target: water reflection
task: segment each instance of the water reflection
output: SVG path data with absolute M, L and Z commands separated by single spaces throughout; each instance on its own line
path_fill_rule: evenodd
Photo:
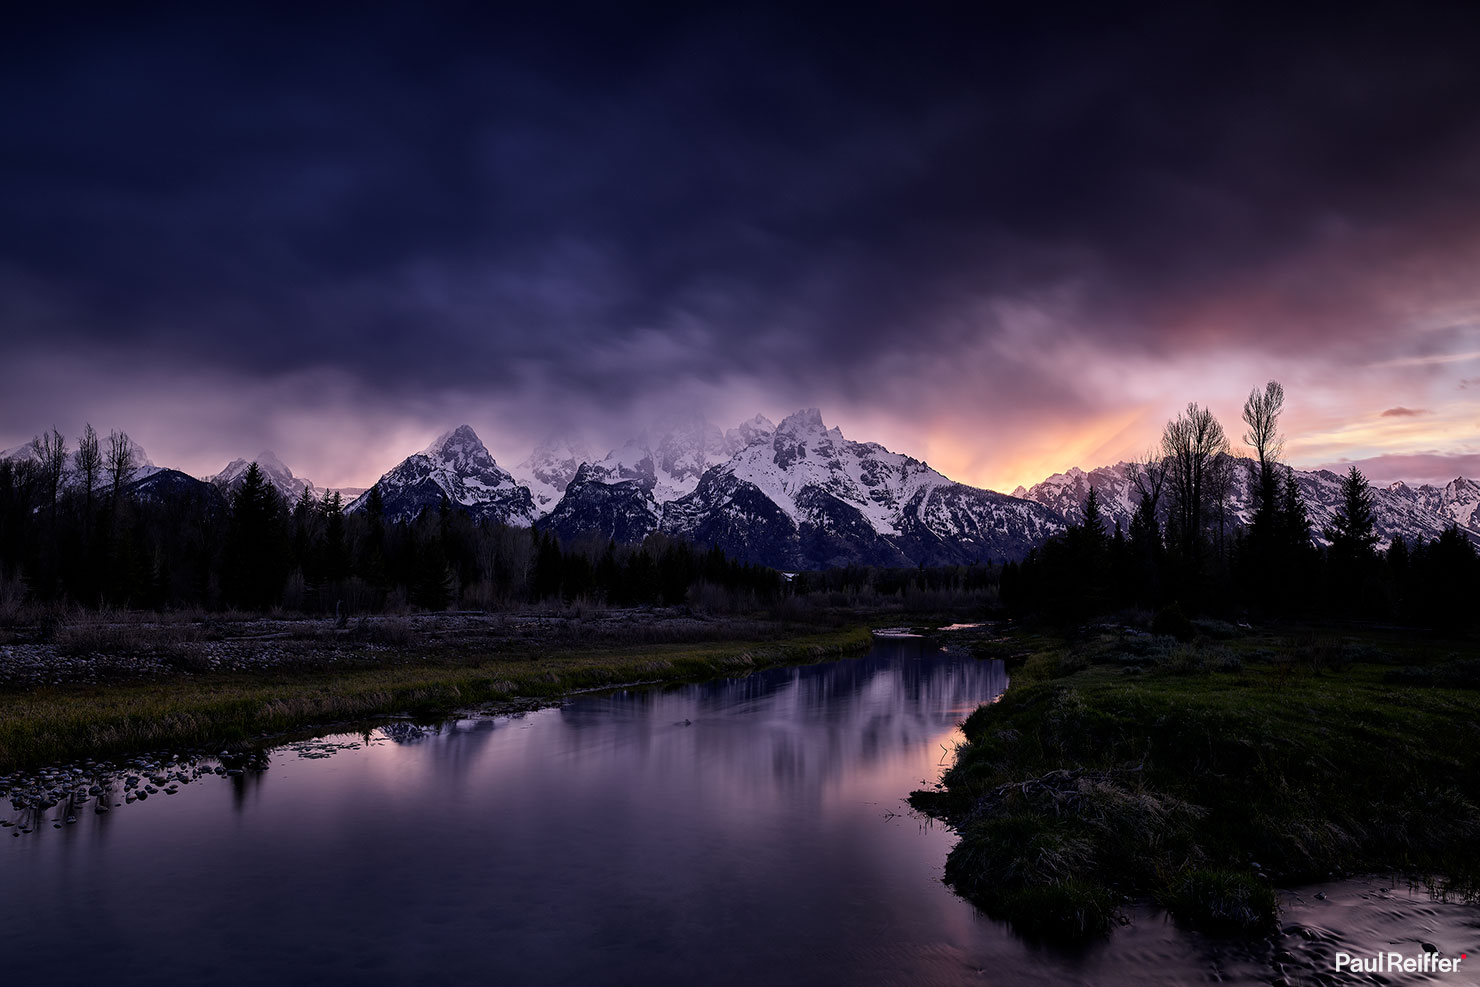
M 520 716 L 468 718 L 428 731 L 407 725 L 291 746 L 273 754 L 271 770 L 205 777 L 179 791 L 0 844 L 0 958 L 8 979 L 67 979 L 77 957 L 88 957 L 87 978 L 122 983 L 420 983 L 452 978 L 569 984 L 1060 983 L 1187 983 L 1230 966 L 1224 953 L 1149 916 L 1105 945 L 1072 956 L 1027 945 L 950 894 L 938 880 L 953 835 L 903 812 L 902 797 L 937 778 L 960 718 L 1008 684 L 1001 665 L 935 652 L 919 640 L 883 643 L 868 657 L 703 684 L 580 697 L 565 707 Z

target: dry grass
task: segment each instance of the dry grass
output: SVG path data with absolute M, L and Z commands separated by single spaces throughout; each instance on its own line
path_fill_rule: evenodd
M 0 772 L 75 758 L 109 756 L 164 747 L 216 746 L 311 725 L 324 725 L 394 713 L 439 714 L 487 702 L 555 698 L 573 690 L 743 672 L 766 665 L 817 660 L 865 649 L 872 639 L 866 629 L 858 628 L 773 640 L 733 639 L 694 644 L 571 646 L 568 642 L 545 640 L 539 646 L 481 655 L 443 644 L 422 654 L 396 652 L 395 663 L 335 669 L 295 668 L 256 673 L 221 673 L 195 677 L 113 685 L 42 688 L 0 695 Z

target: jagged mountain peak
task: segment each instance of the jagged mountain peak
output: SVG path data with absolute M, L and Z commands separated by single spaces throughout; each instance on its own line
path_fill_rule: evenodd
M 594 537 L 628 543 L 639 542 L 660 526 L 662 512 L 649 487 L 638 478 L 613 478 L 600 463 L 582 463 L 556 506 L 536 523 L 541 527 L 553 531 L 564 540 Z
M 530 455 L 522 462 L 530 464 L 557 459 L 573 458 L 584 461 L 592 458 L 587 445 L 577 434 L 561 431 L 553 431 L 546 434 L 534 447 Z
M 798 435 L 807 433 L 827 430 L 819 409 L 815 408 L 805 408 L 797 411 L 785 417 L 775 429 L 778 434 Z
M 543 514 L 552 509 L 561 498 L 580 467 L 595 459 L 584 442 L 578 437 L 566 432 L 555 431 L 549 433 L 538 443 L 527 457 L 515 466 L 511 473 L 530 489 L 537 513 Z
M 266 480 L 280 495 L 291 502 L 299 499 L 306 491 L 311 497 L 320 495 L 313 483 L 306 478 L 296 476 L 272 450 L 263 450 L 252 459 L 238 458 L 231 461 L 220 472 L 209 478 L 210 482 L 229 493 L 242 484 L 251 465 L 255 463 Z
M 598 482 L 611 486 L 628 483 L 642 486 L 640 478 L 627 478 L 615 477 L 606 471 L 600 463 L 588 462 L 582 462 L 578 467 L 567 485 L 567 492 L 572 487 L 594 482 Z
M 482 441 L 470 425 L 463 424 L 440 435 L 422 451 L 421 455 L 437 460 L 453 463 L 465 463 L 475 459 L 493 461 Z
M 479 519 L 487 518 L 509 523 L 528 525 L 539 515 L 528 487 L 517 482 L 511 474 L 499 467 L 474 430 L 469 425 L 461 425 L 441 435 L 421 452 L 411 456 L 380 478 L 372 489 L 379 488 L 385 516 L 389 518 L 414 518 L 422 511 L 439 505 L 444 497 L 452 504 Z M 349 505 L 349 511 L 359 510 L 368 502 L 369 490 Z
M 291 475 L 291 471 L 272 450 L 264 450 L 257 455 L 255 461 L 261 469 L 280 471 Z
M 592 465 L 605 472 L 607 481 L 636 480 L 660 503 L 671 501 L 692 491 L 706 470 L 725 462 L 742 446 L 738 440 L 733 442 L 713 423 L 701 415 L 679 415 L 657 421 Z
M 753 417 L 726 431 L 724 437 L 727 448 L 734 454 L 752 445 L 771 442 L 776 430 L 776 425 L 763 415 L 758 414 Z

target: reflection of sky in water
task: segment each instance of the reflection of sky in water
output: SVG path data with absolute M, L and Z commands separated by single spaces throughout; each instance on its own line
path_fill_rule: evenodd
M 962 716 L 1006 686 L 1001 664 L 929 653 L 918 640 L 884 644 L 864 658 L 696 685 L 580 697 L 565 707 L 510 718 L 462 720 L 405 743 L 384 741 L 317 760 L 279 751 L 269 772 L 234 783 L 211 779 L 77 824 L 0 843 L 0 957 L 13 983 L 24 977 L 139 983 L 424 982 L 449 976 L 520 983 L 933 983 L 1184 982 L 1209 970 L 1208 955 L 1156 919 L 1120 934 L 1112 946 L 1072 957 L 1030 948 L 950 894 L 938 881 L 952 834 L 903 814 L 902 796 L 937 778 Z

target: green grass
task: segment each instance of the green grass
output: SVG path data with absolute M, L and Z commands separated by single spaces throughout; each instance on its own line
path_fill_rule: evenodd
M 335 668 L 291 668 L 259 673 L 217 673 L 152 682 L 44 688 L 0 694 L 0 772 L 87 757 L 106 757 L 170 747 L 215 747 L 291 730 L 400 713 L 434 716 L 488 702 L 557 698 L 572 691 L 625 684 L 738 674 L 769 665 L 814 661 L 867 649 L 872 637 L 865 627 L 774 640 L 630 645 L 591 644 L 563 648 L 532 642 L 520 650 L 506 645 L 487 657 L 469 642 L 460 642 L 457 651 L 428 650 L 422 659 L 398 653 L 396 661 Z
M 1022 641 L 1029 651 L 1003 700 L 975 712 L 963 725 L 968 740 L 937 791 L 915 793 L 915 807 L 951 821 L 962 837 L 947 863 L 947 879 L 963 894 L 1026 931 L 1079 937 L 1102 934 L 1112 927 L 1115 903 L 1131 896 L 1155 899 L 1180 920 L 1202 927 L 1258 929 L 1275 919 L 1271 881 L 1298 882 L 1340 873 L 1390 868 L 1420 875 L 1445 875 L 1461 892 L 1475 887 L 1480 841 L 1480 692 L 1455 682 L 1453 669 L 1468 669 L 1453 643 L 1435 645 L 1371 631 L 1339 634 L 1303 629 L 1281 635 L 1245 635 L 1189 642 L 1105 633 L 1074 642 L 1028 634 Z M 1411 669 L 1443 669 L 1428 679 Z

